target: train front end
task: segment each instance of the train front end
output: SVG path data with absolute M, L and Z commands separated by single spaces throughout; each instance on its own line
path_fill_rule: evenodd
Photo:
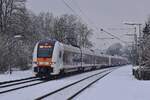
M 52 64 L 53 64 L 52 60 L 53 54 L 54 49 L 55 41 L 41 41 L 37 43 L 34 49 L 33 56 L 33 69 L 36 76 L 41 77 L 46 76 L 50 76 L 50 73 L 54 72 L 53 71 Z

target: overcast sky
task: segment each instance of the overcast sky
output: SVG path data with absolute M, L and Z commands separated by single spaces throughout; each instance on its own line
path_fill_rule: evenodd
M 135 32 L 134 31 L 132 26 L 127 26 L 122 23 L 125 22 L 133 22 L 140 23 L 144 24 L 150 14 L 150 0 L 65 0 L 82 18 L 86 23 L 88 23 L 90 28 L 93 28 L 94 32 L 92 39 L 95 45 L 95 48 L 99 48 L 103 47 L 105 48 L 112 44 L 112 43 L 119 42 L 118 40 L 100 40 L 95 38 L 100 37 L 109 37 L 111 36 L 104 34 L 106 33 L 101 32 L 94 28 L 95 26 L 99 28 L 103 28 L 109 32 L 110 32 L 119 37 L 123 40 L 130 42 L 131 42 L 133 38 L 125 36 L 123 34 Z M 63 0 L 28 0 L 27 5 L 28 8 L 37 14 L 40 12 L 44 11 L 45 12 L 52 12 L 55 16 L 60 15 L 68 13 L 69 14 L 74 14 L 70 9 L 66 7 L 66 6 L 63 2 Z M 81 14 L 79 8 L 78 10 L 78 6 L 80 7 L 85 14 L 86 15 Z M 93 24 L 88 21 L 89 18 L 93 23 Z

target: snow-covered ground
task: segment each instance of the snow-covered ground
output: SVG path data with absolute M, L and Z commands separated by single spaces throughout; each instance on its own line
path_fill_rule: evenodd
M 76 81 L 81 79 L 82 78 L 92 75 L 95 73 L 98 73 L 103 71 L 107 69 L 101 69 L 103 70 L 99 70 L 85 73 L 76 75 L 69 77 L 64 78 L 56 80 L 52 80 L 48 82 L 44 83 L 34 86 L 18 90 L 10 92 L 4 94 L 0 94 L 0 100 L 13 100 L 11 99 L 16 100 L 33 100 L 38 97 L 46 94 L 50 92 L 60 88 L 64 86 L 66 86 L 66 84 L 69 84 Z M 15 86 L 17 87 L 21 86 L 19 85 Z M 73 91 L 72 89 L 70 92 Z M 1 92 L 1 88 L 0 90 Z M 14 86 L 13 87 L 14 89 Z
M 150 81 L 140 81 L 135 79 L 132 75 L 131 68 L 133 67 L 130 65 L 126 66 L 124 66 L 118 69 L 117 69 L 103 78 L 93 85 L 84 91 L 75 98 L 73 99 L 76 100 L 150 100 L 150 94 L 149 96 L 150 90 Z M 100 71 L 91 72 L 73 76 L 56 80 L 54 80 L 44 83 L 31 87 L 25 88 L 20 90 L 9 92 L 5 94 L 0 94 L 0 100 L 32 100 L 38 97 L 48 93 L 61 87 L 65 86 L 65 85 L 73 82 L 80 79 L 92 74 L 96 72 L 102 71 L 103 70 L 98 70 Z M 32 76 L 33 75 L 31 71 L 28 71 L 24 72 L 17 72 L 10 76 L 11 75 L 0 75 L 0 81 L 12 79 Z M 70 92 L 72 91 L 74 90 L 70 90 Z
M 0 82 L 12 80 L 25 78 L 34 76 L 33 72 L 31 71 L 33 70 L 28 70 L 26 71 L 13 71 L 11 75 L 9 73 L 1 74 L 0 75 Z
M 132 75 L 132 69 L 131 71 L 132 66 L 130 65 L 119 68 L 105 77 L 88 89 L 75 98 L 75 100 L 150 100 L 150 81 L 140 81 L 135 79 Z

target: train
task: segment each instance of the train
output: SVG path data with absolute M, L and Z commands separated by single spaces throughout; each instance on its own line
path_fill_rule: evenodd
M 102 68 L 106 68 L 120 65 L 124 65 L 128 63 L 128 61 L 126 58 L 118 56 L 113 56 L 97 53 L 93 50 L 88 49 L 70 45 L 64 44 L 56 40 L 48 39 L 50 40 L 42 40 L 36 43 L 33 53 L 33 62 L 32 60 L 33 71 L 37 77 L 45 77 L 61 75 L 61 74 L 75 72 L 81 72 L 93 70 Z

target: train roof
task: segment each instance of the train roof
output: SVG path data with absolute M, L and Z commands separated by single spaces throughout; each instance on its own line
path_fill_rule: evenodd
M 80 48 L 75 47 L 71 45 L 69 45 L 63 44 L 64 50 L 67 51 L 79 53 L 81 52 Z
M 54 39 L 47 39 L 45 40 L 41 40 L 40 39 L 39 44 L 41 44 L 49 43 L 53 45 L 58 41 Z
M 87 49 L 85 48 L 81 48 L 83 54 L 94 55 L 95 54 L 93 50 Z
M 49 42 L 49 43 L 54 45 L 57 41 L 58 42 L 63 45 L 64 49 L 64 50 L 72 52 L 80 53 L 82 49 L 82 53 L 85 54 L 97 56 L 105 57 L 109 57 L 119 59 L 124 59 L 128 60 L 126 58 L 119 56 L 113 56 L 105 54 L 98 53 L 94 50 L 89 49 L 85 48 L 81 48 L 70 45 L 64 44 L 54 39 L 46 39 L 48 40 L 43 40 L 39 41 L 39 44 L 41 44 Z
M 114 55 L 116 56 L 114 56 L 105 54 L 101 54 L 94 51 L 96 50 L 93 50 L 85 48 L 81 48 L 75 47 L 71 45 L 63 44 L 64 48 L 64 50 L 74 52 L 80 53 L 82 49 L 82 53 L 85 54 L 97 56 L 105 57 L 109 57 L 117 59 L 126 59 L 126 58 L 119 56 Z

